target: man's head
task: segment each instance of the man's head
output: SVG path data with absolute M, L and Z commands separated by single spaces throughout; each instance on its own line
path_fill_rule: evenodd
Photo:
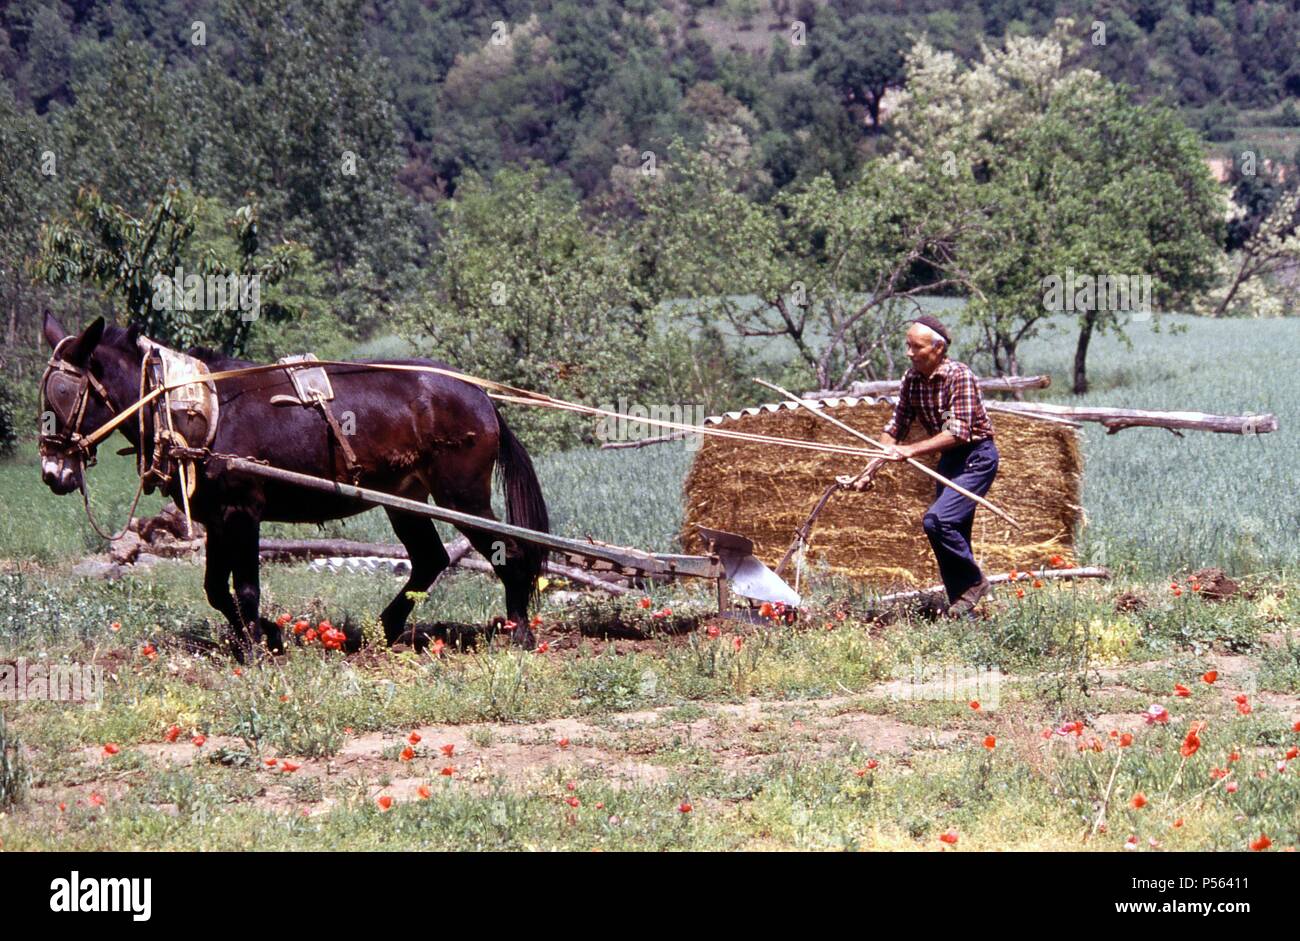
M 946 329 L 940 321 L 931 315 L 925 315 L 913 321 L 907 332 L 906 346 L 908 358 L 916 370 L 927 377 L 933 373 L 943 361 L 946 356 L 950 338 Z

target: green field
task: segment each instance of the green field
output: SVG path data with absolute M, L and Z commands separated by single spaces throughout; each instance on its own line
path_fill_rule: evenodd
M 280 848 L 940 849 L 950 831 L 963 849 L 1122 849 L 1131 835 L 1142 849 L 1245 849 L 1266 833 L 1276 849 L 1300 842 L 1300 765 L 1285 757 L 1300 741 L 1300 581 L 1297 577 L 1297 449 L 1291 432 L 1300 390 L 1286 359 L 1300 344 L 1300 323 L 1162 319 L 1160 335 L 1136 327 L 1131 351 L 1107 337 L 1094 345 L 1092 402 L 1138 407 L 1277 413 L 1282 431 L 1256 439 L 1133 428 L 1114 437 L 1086 428 L 1083 557 L 1106 561 L 1116 579 L 995 593 L 977 623 L 931 622 L 906 612 L 891 623 L 867 620 L 868 597 L 840 581 L 813 582 L 798 625 L 759 627 L 708 618 L 710 600 L 699 585 L 657 589 L 646 611 L 636 601 L 564 604 L 548 589 L 541 612 L 546 653 L 490 648 L 439 657 L 372 648 L 350 657 L 305 646 L 238 671 L 225 655 L 197 652 L 191 641 L 218 634 L 195 564 L 174 561 L 113 582 L 72 578 L 71 565 L 100 543 L 83 524 L 79 497 L 54 498 L 40 482 L 32 446 L 0 467 L 0 650 L 6 659 L 98 665 L 106 680 L 100 706 L 5 702 L 0 805 L 0 845 L 7 849 Z M 669 445 L 638 450 L 545 455 L 537 462 L 557 532 L 661 550 L 673 550 L 690 451 Z M 374 616 L 400 584 L 391 576 L 314 574 L 299 565 L 263 567 L 264 614 L 359 622 Z M 417 609 L 416 619 L 484 622 L 501 610 L 500 586 L 473 573 L 450 574 Z M 612 643 L 582 638 L 577 626 L 608 618 L 614 608 L 650 627 L 659 608 L 704 620 L 684 637 Z M 134 486 L 130 462 L 106 452 L 91 475 L 102 523 L 119 526 Z M 1061 337 L 1031 343 L 1025 368 L 1055 376 L 1045 398 L 1062 402 L 1071 345 Z M 1216 604 L 1190 590 L 1188 571 L 1218 564 L 1241 578 L 1245 594 Z M 985 687 L 932 693 L 908 683 L 992 669 Z M 386 520 L 371 514 L 327 531 L 389 542 Z M 1155 702 L 1169 709 L 1169 724 L 1148 724 L 1141 715 Z M 1180 753 L 1196 721 L 1206 722 L 1192 755 Z M 1120 595 L 1139 599 L 1137 611 L 1117 612 Z

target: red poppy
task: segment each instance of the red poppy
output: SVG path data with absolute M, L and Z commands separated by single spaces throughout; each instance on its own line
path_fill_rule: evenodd
M 1023 588 L 1016 588 L 1016 597 L 1021 599 L 1025 597 L 1025 592 Z
M 377 803 L 381 810 L 386 812 L 393 806 L 393 798 L 389 795 L 380 795 L 377 801 Z
M 575 796 L 570 796 L 565 799 L 565 803 L 572 808 L 579 808 L 581 801 Z
M 1144 793 L 1138 792 L 1131 798 L 1131 806 L 1138 810 L 1145 807 L 1148 801 Z
M 1167 724 L 1169 719 L 1168 711 L 1162 706 L 1158 704 L 1152 704 L 1142 716 L 1148 725 L 1155 724 Z
M 1034 579 L 1032 586 L 1033 588 L 1038 589 L 1042 588 L 1044 584 L 1040 579 Z
M 533 628 L 536 628 L 542 625 L 543 621 L 540 615 L 535 615 L 530 619 L 529 626 Z
M 603 809 L 604 807 L 605 806 L 603 802 L 598 802 L 594 805 L 596 809 Z
M 535 652 L 539 654 L 546 654 L 549 650 L 549 642 L 544 641 L 536 647 Z
M 986 749 L 993 750 L 996 746 L 996 738 L 992 735 L 988 735 L 983 740 L 983 744 Z
M 283 760 L 280 766 L 283 773 L 292 773 L 297 771 L 302 766 L 287 760 Z
M 178 725 L 170 726 L 164 735 L 165 742 L 174 743 L 177 739 L 181 731 Z
M 272 768 L 276 767 L 278 763 L 278 759 L 272 757 L 264 758 L 264 763 L 267 767 Z
M 141 654 L 146 658 L 151 659 L 155 658 L 157 653 L 156 648 L 151 642 L 148 642 L 141 647 Z
M 1296 721 L 1293 726 L 1293 732 L 1300 733 L 1300 721 Z
M 415 756 L 414 749 L 408 745 L 402 751 L 399 756 L 401 761 L 411 761 Z
M 1174 684 L 1174 690 L 1177 696 L 1186 698 L 1191 696 L 1191 690 L 1179 683 Z
M 1210 776 L 1212 780 L 1219 780 L 1227 776 L 1230 772 L 1226 769 L 1215 767 L 1210 770 Z
M 1286 760 L 1293 760 L 1300 756 L 1300 748 L 1294 747 L 1289 748 L 1285 755 Z
M 1202 675 L 1202 680 L 1207 684 L 1211 684 L 1215 683 L 1218 677 L 1218 674 L 1216 670 L 1209 670 Z
M 306 643 L 311 643 L 315 641 L 317 637 L 317 631 L 313 627 L 306 630 L 303 636 Z
M 1120 747 L 1128 747 L 1132 745 L 1133 741 L 1133 734 L 1126 732 L 1120 735 L 1119 741 Z
M 237 677 L 242 676 L 242 668 L 236 667 L 233 671 L 233 675 Z
M 191 739 L 193 746 L 201 748 L 206 743 L 206 737 L 202 734 L 197 734 Z
M 712 639 L 716 639 L 720 634 L 720 629 L 715 625 L 710 624 L 706 629 L 706 635 Z
M 1180 753 L 1184 758 L 1188 758 L 1195 754 L 1201 744 L 1198 734 L 1199 728 L 1193 727 L 1187 734 L 1180 749 Z
M 290 699 L 289 694 L 282 694 L 280 697 L 280 702 L 287 703 Z
M 739 652 L 743 646 L 744 640 L 741 636 L 737 636 L 733 638 L 733 646 L 735 651 Z
M 1235 762 L 1240 760 L 1240 753 L 1234 751 L 1229 754 L 1227 761 L 1231 762 Z
M 417 793 L 421 799 L 428 799 L 431 795 L 431 789 L 426 785 L 421 784 L 417 790 Z
M 1242 702 L 1237 705 L 1237 711 L 1242 715 L 1249 715 L 1252 711 L 1252 706 L 1246 702 Z
M 774 613 L 774 606 L 769 602 L 763 602 L 760 607 L 759 612 L 761 617 L 770 619 Z
M 449 743 L 441 746 L 440 750 L 443 755 L 449 758 L 453 756 L 455 748 L 454 743 Z
M 120 750 L 116 744 L 110 742 L 110 743 L 105 744 L 103 750 L 106 755 L 111 756 L 118 754 Z
M 88 803 L 92 806 L 97 806 L 95 807 L 103 806 L 106 802 L 105 798 L 97 792 L 92 792 L 88 799 Z
M 440 771 L 440 775 L 449 777 L 454 775 L 455 771 L 454 766 L 444 766 Z
M 290 615 L 286 613 L 282 613 L 277 617 L 275 622 L 278 627 L 283 628 L 287 626 L 290 620 Z
M 1063 565 L 1066 559 L 1059 555 L 1054 555 L 1050 557 L 1049 562 L 1053 567 L 1059 567 Z
M 649 609 L 652 605 L 651 600 L 647 597 L 642 597 L 638 602 L 638 606 L 642 609 Z
M 944 843 L 950 845 L 956 845 L 959 838 L 956 831 L 951 829 L 939 835 L 939 840 Z
M 1229 793 L 1236 793 L 1239 788 L 1238 782 L 1234 781 L 1228 781 L 1225 785 L 1225 790 Z
M 440 655 L 446 646 L 444 642 L 440 639 L 435 639 L 434 643 L 431 646 L 431 651 L 434 656 Z
M 294 623 L 293 632 L 296 635 L 302 635 L 310 626 L 308 622 L 304 620 L 299 620 Z
M 110 630 L 114 632 L 120 632 L 121 628 L 121 624 L 119 621 L 115 621 L 110 624 Z
M 1181 816 L 1173 822 L 1173 828 L 1181 828 L 1184 824 L 1184 820 Z
M 683 801 L 678 808 L 679 812 L 686 814 L 692 812 L 693 806 L 690 802 Z
M 1239 694 L 1234 698 L 1234 702 L 1240 705 L 1248 703 L 1248 696 L 1244 694 Z
M 978 700 L 973 700 L 969 702 L 969 707 L 973 710 L 979 710 L 981 706 Z
M 59 802 L 58 808 L 61 813 L 66 811 L 67 807 L 66 802 Z
M 1262 851 L 1267 849 L 1272 845 L 1272 841 L 1265 833 L 1261 833 L 1259 837 L 1250 843 L 1251 850 L 1256 851 Z

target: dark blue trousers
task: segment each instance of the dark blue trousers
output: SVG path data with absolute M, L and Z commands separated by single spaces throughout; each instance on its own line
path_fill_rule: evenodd
M 977 503 L 942 484 L 936 484 L 936 499 L 924 516 L 923 525 L 932 546 L 950 603 L 981 580 L 982 574 L 973 556 L 970 542 L 972 526 Z M 983 497 L 992 485 L 999 464 L 999 453 L 992 439 L 987 438 L 972 444 L 959 445 L 942 453 L 937 469 L 939 473 L 972 493 Z

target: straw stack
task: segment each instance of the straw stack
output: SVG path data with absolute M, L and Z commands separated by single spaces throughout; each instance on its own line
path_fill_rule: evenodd
M 685 483 L 686 514 L 682 540 L 687 552 L 702 551 L 696 525 L 742 533 L 754 540 L 757 556 L 771 566 L 777 564 L 824 489 L 839 474 L 858 474 L 864 463 L 858 459 L 705 436 Z M 1080 495 L 1082 460 L 1074 428 L 1008 413 L 993 413 L 995 440 L 1001 455 L 998 476 L 986 497 L 1022 522 L 1019 531 L 985 509 L 977 510 L 972 535 L 976 558 L 987 572 L 1046 566 L 1051 555 L 1061 555 L 1071 565 L 1075 528 L 1081 521 Z M 889 463 L 876 475 L 874 488 L 864 493 L 835 493 L 814 524 L 805 565 L 826 564 L 832 571 L 884 589 L 936 584 L 939 573 L 921 519 L 936 494 L 936 483 L 914 468 Z M 789 407 L 763 406 L 727 414 L 711 422 L 725 428 L 819 442 L 861 445 L 859 440 L 807 411 Z M 888 403 L 853 398 L 827 400 L 824 405 L 835 418 L 876 438 L 893 412 Z M 925 437 L 917 420 L 907 441 Z M 921 459 L 934 468 L 937 454 Z

